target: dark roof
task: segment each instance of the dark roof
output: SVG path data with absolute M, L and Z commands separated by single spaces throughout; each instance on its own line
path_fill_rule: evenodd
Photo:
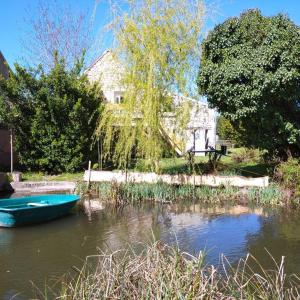
M 5 59 L 1 51 L 0 52 L 0 75 L 1 75 L 5 78 L 7 79 L 9 76 L 9 68 Z

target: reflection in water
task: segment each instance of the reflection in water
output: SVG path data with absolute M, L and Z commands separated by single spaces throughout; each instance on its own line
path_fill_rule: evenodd
M 219 264 L 219 255 L 222 253 L 226 255 L 229 260 L 233 261 L 247 254 L 247 250 L 246 246 L 248 235 L 257 233 L 260 228 L 260 216 L 253 213 L 249 213 L 245 214 L 244 209 L 242 214 L 235 213 L 239 210 L 226 209 L 204 208 L 202 211 L 198 205 L 193 213 L 187 212 L 173 213 L 172 208 L 169 216 L 170 222 L 167 230 L 163 230 L 160 238 L 172 244 L 177 243 L 182 250 L 197 254 L 203 249 L 207 251 L 207 259 L 210 264 Z M 230 214 L 231 210 L 235 214 Z
M 291 272 L 300 273 L 300 212 L 297 210 L 288 212 L 283 211 L 270 217 L 271 218 L 261 221 L 261 228 L 259 232 L 248 237 L 247 247 L 254 256 L 261 257 L 265 257 L 262 261 L 262 265 L 267 268 L 268 266 L 272 264 L 272 258 L 268 255 L 267 251 L 271 253 L 273 258 L 279 261 L 282 256 L 285 256 L 285 268 L 287 272 Z
M 10 229 L 0 229 L 0 295 L 6 295 L 7 300 L 17 291 L 22 291 L 27 295 L 31 295 L 32 288 L 29 281 L 32 280 L 37 286 L 42 287 L 45 283 L 45 277 L 50 284 L 63 274 L 72 270 L 72 266 L 80 267 L 84 258 L 88 255 L 98 254 L 99 249 L 109 249 L 114 250 L 141 242 L 150 242 L 154 237 L 170 244 L 178 244 L 181 249 L 196 254 L 205 248 L 208 252 L 208 264 L 218 264 L 219 256 L 222 252 L 233 262 L 246 255 L 249 250 L 260 259 L 265 257 L 264 247 L 279 256 L 292 254 L 290 261 L 290 270 L 297 271 L 300 265 L 297 253 L 300 249 L 300 215 L 297 211 L 291 216 L 287 217 L 284 212 L 267 212 L 260 208 L 250 208 L 241 206 L 227 207 L 220 207 L 202 206 L 198 204 L 156 205 L 147 203 L 140 206 L 128 207 L 118 210 L 108 208 L 92 213 L 89 217 L 78 211 L 67 217 L 48 223 L 32 226 Z
M 169 206 L 169 210 L 173 212 L 179 213 L 186 212 L 195 213 L 199 213 L 209 215 L 218 214 L 216 215 L 223 214 L 232 215 L 253 214 L 263 216 L 267 216 L 267 212 L 264 208 L 260 207 L 252 207 L 239 205 L 231 206 L 205 206 L 198 203 L 195 203 L 190 205 L 184 204 L 173 204 Z

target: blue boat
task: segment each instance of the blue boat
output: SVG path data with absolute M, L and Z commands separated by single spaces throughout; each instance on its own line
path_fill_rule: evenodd
M 56 194 L 49 195 L 29 196 L 18 198 L 0 199 L 0 227 L 13 227 L 43 222 L 58 218 L 67 214 L 73 208 L 80 197 L 78 195 Z

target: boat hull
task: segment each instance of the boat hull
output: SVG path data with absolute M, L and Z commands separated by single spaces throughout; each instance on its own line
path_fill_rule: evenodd
M 0 227 L 14 227 L 26 225 L 39 223 L 48 221 L 67 215 L 74 206 L 79 199 L 79 196 L 73 195 L 46 195 L 42 196 L 38 196 L 26 197 L 11 199 L 6 199 L 0 200 Z

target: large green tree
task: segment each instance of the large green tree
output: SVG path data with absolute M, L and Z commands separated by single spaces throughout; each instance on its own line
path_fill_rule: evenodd
M 46 74 L 41 67 L 33 69 L 26 69 L 16 64 L 14 73 L 11 73 L 8 80 L 0 79 L 0 122 L 5 124 L 14 130 L 15 144 L 20 164 L 27 169 L 46 171 L 52 173 L 67 171 L 71 172 L 81 168 L 83 163 L 87 160 L 91 154 L 90 146 L 92 143 L 93 135 L 99 115 L 102 99 L 102 94 L 97 85 L 90 85 L 86 76 L 82 74 L 82 61 L 75 64 L 73 68 L 68 71 L 64 62 L 56 57 L 54 67 Z
M 274 154 L 284 157 L 291 155 L 299 155 L 300 147 L 300 28 L 296 25 L 286 16 L 281 14 L 271 17 L 264 17 L 259 10 L 248 10 L 239 17 L 231 18 L 214 28 L 203 42 L 201 65 L 198 78 L 198 85 L 200 93 L 207 96 L 209 104 L 216 108 L 227 118 L 234 123 L 241 124 L 244 129 L 244 137 L 249 145 L 269 150 L 269 154 Z

